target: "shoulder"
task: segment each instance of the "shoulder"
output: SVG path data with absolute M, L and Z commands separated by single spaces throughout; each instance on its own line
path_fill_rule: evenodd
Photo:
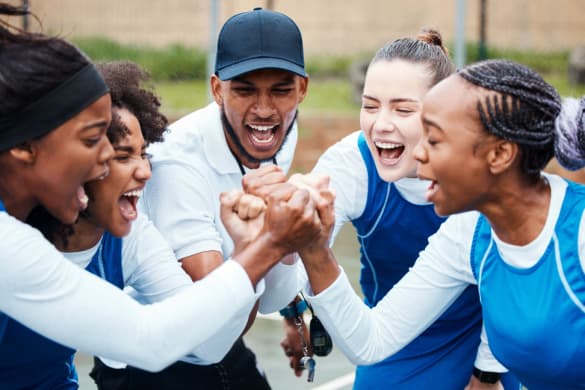
M 319 159 L 314 169 L 315 172 L 331 173 L 339 169 L 340 170 L 348 169 L 350 171 L 354 171 L 360 167 L 366 167 L 361 156 L 357 142 L 359 136 L 362 131 L 356 131 L 341 139 L 326 150 Z
M 153 155 L 152 162 L 155 164 L 165 161 L 189 161 L 193 156 L 202 155 L 204 152 L 206 133 L 212 133 L 222 132 L 219 109 L 215 103 L 210 104 L 210 105 L 186 115 L 170 125 L 164 136 L 164 140 L 158 143 L 154 143 L 148 147 L 148 151 Z

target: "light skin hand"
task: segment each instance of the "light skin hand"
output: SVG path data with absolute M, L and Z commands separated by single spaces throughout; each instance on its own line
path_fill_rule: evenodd
M 474 376 L 472 376 L 469 383 L 465 388 L 465 390 L 504 390 L 504 388 L 501 381 L 499 381 L 494 384 L 485 383 L 481 382 Z
M 317 294 L 329 287 L 335 281 L 339 274 L 340 270 L 336 260 L 328 245 L 333 226 L 335 221 L 334 208 L 334 201 L 335 197 L 332 191 L 326 190 L 321 190 L 319 194 L 320 198 L 316 205 L 318 214 L 323 228 L 315 238 L 312 243 L 302 248 L 299 252 L 301 258 L 306 269 L 313 292 Z

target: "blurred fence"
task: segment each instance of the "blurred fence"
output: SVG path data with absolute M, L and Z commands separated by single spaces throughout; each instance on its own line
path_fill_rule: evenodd
M 410 2 L 402 0 L 350 0 L 346 1 L 320 0 L 216 0 L 219 8 L 218 24 L 222 24 L 230 15 L 259 6 L 270 6 L 289 15 L 299 24 L 304 36 L 306 52 L 310 54 L 350 54 L 374 50 L 389 40 L 402 36 L 411 36 L 424 26 L 436 27 L 442 32 L 446 41 L 454 41 L 456 0 L 421 0 Z M 120 42 L 161 46 L 173 43 L 179 43 L 193 47 L 208 48 L 209 42 L 211 0 L 28 0 L 30 7 L 39 17 L 43 24 L 45 32 L 58 33 L 67 37 L 106 36 Z M 555 50 L 569 49 L 585 44 L 585 0 L 486 0 L 486 36 L 488 45 L 516 49 Z M 466 41 L 475 42 L 479 41 L 480 19 L 480 0 L 466 0 Z M 12 4 L 23 1 L 11 0 Z

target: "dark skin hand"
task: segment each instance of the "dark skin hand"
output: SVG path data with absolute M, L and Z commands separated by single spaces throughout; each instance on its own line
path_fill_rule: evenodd
M 235 255 L 234 260 L 239 261 L 247 272 L 254 284 L 273 266 L 285 255 L 296 252 L 301 248 L 311 244 L 321 231 L 322 227 L 314 202 L 307 191 L 288 183 L 281 183 L 272 190 L 265 200 L 267 206 L 261 218 L 263 222 L 261 229 L 257 230 L 258 222 L 254 219 L 242 220 L 238 213 L 240 207 L 239 202 L 242 198 L 242 192 L 236 190 L 221 194 L 221 215 L 222 221 L 230 236 L 245 240 L 250 243 L 239 253 L 243 255 Z M 252 259 L 247 256 L 250 252 L 260 250 L 263 255 Z M 275 260 L 274 256 L 278 256 Z M 242 257 L 242 261 L 238 260 Z
M 295 375 L 295 376 L 300 377 L 304 371 L 300 366 L 300 359 L 304 356 L 302 342 L 296 323 L 294 318 L 286 318 L 282 320 L 285 334 L 280 344 L 285 354 L 289 360 L 289 364 Z M 303 321 L 301 325 L 304 336 L 306 342 L 309 343 L 309 331 L 304 321 Z M 312 350 L 309 345 L 309 356 L 313 356 Z
M 305 188 L 311 193 L 311 197 L 318 203 L 323 203 L 321 211 L 331 213 L 328 220 L 330 222 L 334 221 L 333 208 L 333 194 L 327 190 L 329 182 L 329 178 L 323 175 L 313 174 L 304 175 L 296 174 L 291 176 L 288 182 L 300 188 Z M 283 172 L 277 166 L 265 166 L 246 175 L 242 180 L 243 187 L 246 191 L 260 197 L 265 197 L 274 190 L 274 186 L 287 180 Z M 289 363 L 296 376 L 301 376 L 303 371 L 300 366 L 300 359 L 304 356 L 301 338 L 297 327 L 293 319 L 284 319 L 283 323 L 285 334 L 280 344 L 289 360 Z M 303 321 L 302 327 L 307 343 L 309 339 L 309 330 Z M 323 190 L 325 195 L 322 198 L 319 190 Z M 330 231 L 333 225 L 329 226 L 324 229 Z M 325 240 L 329 236 L 325 236 L 320 238 Z M 314 355 L 309 349 L 309 356 Z M 318 245 L 322 245 L 321 241 Z

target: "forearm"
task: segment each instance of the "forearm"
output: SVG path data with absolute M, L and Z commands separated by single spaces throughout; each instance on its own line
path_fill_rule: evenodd
M 305 251 L 300 253 L 301 258 L 307 274 L 312 291 L 316 295 L 326 289 L 337 279 L 341 272 L 337 262 L 330 248 L 325 248 L 325 247 L 315 251 Z
M 151 305 L 142 306 L 115 287 L 68 262 L 61 257 L 60 261 L 45 258 L 41 260 L 45 265 L 43 274 L 33 275 L 30 281 L 12 280 L 7 291 L 3 282 L 1 311 L 45 336 L 65 345 L 90 353 L 121 361 L 150 370 L 159 370 L 187 354 L 214 334 L 218 328 L 231 321 L 236 313 L 251 309 L 254 301 L 254 296 L 251 285 L 245 273 L 237 264 L 230 263 L 213 273 L 206 279 L 191 286 L 165 301 Z M 86 329 L 92 329 L 91 335 L 87 335 Z
M 246 272 L 253 286 L 254 286 L 264 277 L 271 267 L 275 265 L 285 254 L 280 247 L 275 246 L 273 241 L 270 236 L 270 231 L 260 235 L 239 253 L 234 255 L 233 260 L 239 263 Z
M 316 296 L 306 295 L 316 314 L 329 332 L 339 349 L 355 364 L 372 364 L 394 354 L 409 343 L 435 321 L 460 294 L 466 286 L 456 284 L 439 287 L 431 284 L 417 275 L 407 275 L 373 308 L 367 307 L 355 293 L 344 273 L 328 288 Z

